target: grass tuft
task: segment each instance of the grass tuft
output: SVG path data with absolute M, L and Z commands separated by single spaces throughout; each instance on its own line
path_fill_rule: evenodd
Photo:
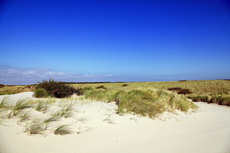
M 55 135 L 63 135 L 71 133 L 71 132 L 67 127 L 67 125 L 62 125 L 58 127 L 57 127 L 54 132 Z
M 28 106 L 28 102 L 27 104 L 26 100 L 22 99 L 24 100 L 19 100 L 15 105 L 13 108 L 13 112 L 12 112 L 14 116 L 21 110 L 27 107 Z
M 31 122 L 26 124 L 24 128 L 24 132 L 29 132 L 29 134 L 41 134 L 44 130 L 45 132 L 46 126 L 46 124 L 45 124 L 41 122 L 40 123 L 38 119 L 35 119 Z
M 48 109 L 49 105 L 46 103 L 42 101 L 39 101 L 39 102 L 36 108 L 35 109 L 35 110 L 44 112 Z
M 31 111 L 28 111 L 23 113 L 19 116 L 20 120 L 19 121 L 21 122 L 29 119 L 30 115 L 29 117 L 29 112 Z
M 0 103 L 0 109 L 5 108 L 9 97 L 7 96 L 5 97 L 4 97 Z
M 59 118 L 52 116 L 44 120 L 44 123 L 53 122 L 51 121 L 55 121 Z

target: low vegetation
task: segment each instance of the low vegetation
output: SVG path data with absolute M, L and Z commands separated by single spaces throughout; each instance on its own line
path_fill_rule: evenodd
M 45 131 L 46 128 L 46 124 L 42 122 L 41 123 L 39 119 L 36 119 L 31 122 L 26 124 L 24 128 L 24 132 L 28 132 L 30 134 L 40 134 Z
M 31 112 L 29 111 L 21 113 L 19 117 L 21 119 L 19 121 L 21 122 L 29 119 L 30 117 L 29 113 Z
M 228 80 L 197 80 L 193 81 L 179 80 L 181 81 L 177 81 L 155 82 L 132 82 L 124 84 L 125 83 L 92 83 L 88 84 L 84 83 L 74 84 L 72 85 L 76 88 L 82 88 L 83 90 L 87 90 L 90 88 L 94 88 L 99 86 L 97 85 L 104 86 L 107 90 L 116 91 L 130 91 L 135 89 L 144 88 L 153 88 L 161 90 L 169 90 L 175 93 L 179 94 L 183 94 L 187 96 L 188 97 L 193 97 L 191 99 L 203 97 L 205 96 L 214 97 L 213 100 L 209 101 L 210 104 L 210 102 L 229 106 L 228 102 L 228 98 L 230 95 L 230 81 Z
M 203 102 L 212 103 L 216 103 L 220 105 L 223 105 L 230 106 L 230 95 L 223 94 L 221 95 L 192 95 L 186 96 L 196 102 L 202 101 Z
M 35 85 L 5 85 L 1 84 L 0 87 L 0 95 L 15 94 L 23 92 L 34 92 L 35 90 L 35 86 L 37 85 L 33 84 Z
M 0 103 L 0 109 L 5 108 L 7 103 L 8 97 L 7 95 L 6 97 L 4 97 Z
M 30 88 L 30 91 L 35 91 L 35 97 L 43 97 L 35 100 L 19 100 L 13 104 L 8 102 L 8 96 L 5 96 L 0 102 L 1 119 L 19 118 L 19 122 L 27 122 L 24 128 L 24 131 L 30 134 L 35 134 L 42 133 L 47 130 L 47 126 L 54 125 L 49 122 L 57 121 L 61 118 L 64 119 L 72 115 L 71 107 L 74 105 L 66 102 L 67 98 L 61 101 L 58 106 L 54 106 L 59 108 L 50 113 L 46 114 L 50 107 L 52 105 L 56 102 L 57 98 L 62 98 L 67 97 L 75 93 L 82 96 L 86 99 L 108 102 L 115 102 L 118 107 L 116 111 L 118 115 L 129 112 L 152 118 L 158 117 L 158 115 L 165 111 L 173 112 L 175 110 L 179 110 L 186 112 L 190 109 L 197 109 L 197 106 L 188 99 L 189 98 L 195 101 L 201 101 L 209 103 L 216 103 L 220 105 L 225 105 L 230 106 L 230 81 L 222 80 L 196 81 L 153 82 L 125 83 L 113 83 L 91 84 L 83 84 L 65 85 L 64 83 L 55 81 L 50 79 L 49 81 L 44 81 L 35 86 L 33 85 L 22 87 L 26 89 Z M 61 135 L 70 133 L 70 131 L 66 125 L 62 125 L 53 130 L 54 134 L 59 134 Z M 40 113 L 48 115 L 40 119 L 33 119 L 30 113 L 31 110 L 24 110 L 27 108 L 33 109 Z M 21 86 L 16 90 L 10 90 L 7 92 L 13 92 L 18 93 L 18 90 L 23 91 Z M 0 89 L 9 88 L 7 85 L 0 85 Z M 16 85 L 11 87 L 15 89 Z
M 72 84 L 75 89 L 80 88 L 89 87 L 94 88 L 102 85 L 109 90 L 117 90 L 115 91 L 124 90 L 131 90 L 141 88 L 154 88 L 162 90 L 166 90 L 169 88 L 175 88 L 188 89 L 194 94 L 202 95 L 207 94 L 230 94 L 230 81 L 226 80 L 201 80 L 187 81 L 183 80 L 185 81 L 175 81 L 155 82 L 133 82 L 127 83 L 126 82 L 127 86 L 121 86 L 125 83 L 86 83 Z
M 71 133 L 70 130 L 69 130 L 67 125 L 62 125 L 58 127 L 57 127 L 54 132 L 55 135 L 62 135 Z
M 13 107 L 13 108 L 12 112 L 14 116 L 21 110 L 27 107 L 28 107 L 28 102 L 25 100 L 20 100 L 17 102 L 16 103 Z
M 24 132 L 28 133 L 29 134 L 40 134 L 45 133 L 50 122 L 61 120 L 61 118 L 65 119 L 71 115 L 73 103 L 67 102 L 63 100 L 59 103 L 57 103 L 56 99 L 48 97 L 49 98 L 42 98 L 38 100 L 36 99 L 23 99 L 19 100 L 16 102 L 9 100 L 8 96 L 5 96 L 0 102 L 0 120 L 15 118 L 18 119 L 18 124 L 23 125 L 24 123 Z M 59 129 L 56 129 L 56 133 L 61 135 L 66 134 L 70 132 L 66 126 L 62 127 L 59 127 Z M 51 105 L 53 105 L 53 109 L 57 110 L 52 112 L 52 109 L 48 111 L 46 111 Z M 36 112 L 31 113 L 33 109 Z M 56 124 L 52 125 L 51 126 L 51 127 L 55 125 Z M 36 115 L 39 114 L 41 115 Z
M 46 90 L 42 88 L 37 88 L 39 89 L 36 89 L 34 93 L 34 97 L 39 98 L 44 98 L 48 96 L 48 94 Z
M 176 109 L 186 112 L 190 109 L 188 108 L 196 109 L 197 107 L 196 105 L 191 102 L 185 97 L 182 95 L 178 95 L 174 93 L 171 93 L 167 91 L 148 88 L 143 88 L 138 90 L 122 91 L 116 91 L 100 89 L 100 90 L 95 89 L 91 88 L 87 88 L 87 90 L 83 89 L 83 95 L 84 93 L 86 99 L 105 101 L 109 102 L 111 101 L 115 101 L 118 106 L 117 112 L 118 114 L 127 112 L 131 112 L 137 114 L 143 115 L 144 116 L 148 116 L 152 118 L 157 117 L 157 115 L 167 110 L 168 111 L 172 111 Z
M 40 95 L 44 95 L 45 98 L 46 96 L 46 95 L 45 91 L 46 91 L 48 95 L 49 96 L 59 98 L 63 98 L 68 97 L 73 94 L 75 93 L 78 94 L 78 90 L 74 88 L 69 85 L 66 85 L 62 82 L 58 82 L 51 79 L 48 81 L 44 80 L 37 85 L 35 89 L 36 90 L 35 93 L 40 93 L 38 99 L 40 96 Z M 37 95 L 38 94 L 35 94 L 35 98 Z M 41 89 L 46 90 L 44 91 L 40 91 L 43 90 Z

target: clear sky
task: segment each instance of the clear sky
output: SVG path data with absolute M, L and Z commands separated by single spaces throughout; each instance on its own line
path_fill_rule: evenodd
M 32 84 L 42 80 L 52 78 L 59 81 L 70 81 L 74 82 L 91 81 L 128 81 L 157 81 L 223 79 L 230 79 L 230 4 L 228 0 L 112 0 L 0 0 L 0 83 L 7 84 Z

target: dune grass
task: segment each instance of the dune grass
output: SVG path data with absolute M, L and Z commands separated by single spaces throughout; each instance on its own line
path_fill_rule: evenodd
M 51 97 L 47 97 L 45 101 L 45 103 L 49 105 L 54 103 L 58 100 L 55 98 Z
M 5 108 L 8 100 L 8 96 L 7 96 L 3 98 L 0 103 L 0 109 Z
M 60 115 L 64 117 L 65 118 L 69 117 L 71 114 L 71 107 L 74 105 L 71 104 L 67 106 L 63 108 L 62 108 L 61 112 L 62 111 Z
M 128 91 L 135 90 L 141 88 L 155 88 L 159 90 L 167 90 L 171 88 L 179 88 L 190 91 L 192 92 L 186 96 L 194 97 L 190 99 L 198 99 L 195 101 L 206 101 L 207 97 L 212 97 L 210 102 L 210 100 L 209 99 L 208 103 L 216 103 L 221 105 L 225 105 L 229 106 L 228 98 L 230 95 L 230 81 L 228 80 L 196 80 L 194 81 L 177 81 L 155 82 L 140 82 L 118 83 L 104 83 L 74 84 L 72 85 L 76 88 L 83 88 L 83 92 L 84 94 L 84 90 L 95 89 L 100 86 L 102 86 L 108 90 L 115 91 L 115 92 L 124 91 Z M 101 92 L 99 94 L 103 95 L 106 93 Z M 93 96 L 94 96 L 95 93 L 92 93 L 92 97 Z M 103 99 L 99 96 L 98 94 L 99 99 Z M 107 91 L 106 94 L 110 94 Z
M 103 86 L 109 90 L 113 90 L 117 91 L 121 90 L 125 91 L 132 90 L 140 88 L 155 88 L 161 90 L 166 90 L 169 88 L 180 87 L 184 89 L 189 89 L 194 94 L 204 95 L 205 94 L 230 94 L 230 81 L 224 80 L 197 80 L 193 81 L 175 81 L 155 82 L 140 82 L 112 83 L 103 83 L 75 84 L 71 84 L 76 88 L 83 88 L 88 87 L 95 88 L 99 86 Z M 126 87 L 122 85 L 127 84 Z
M 111 101 L 115 101 L 118 106 L 117 113 L 120 114 L 128 112 L 131 112 L 135 114 L 139 114 L 144 116 L 148 116 L 152 118 L 156 117 L 161 113 L 165 111 L 173 111 L 176 109 L 186 112 L 190 109 L 189 108 L 193 109 L 197 109 L 197 106 L 187 99 L 185 96 L 176 94 L 168 91 L 160 90 L 149 88 L 141 88 L 136 90 L 124 91 L 114 91 L 102 89 L 95 89 L 91 88 L 91 89 L 86 90 L 84 94 L 86 99 L 96 100 L 109 102 Z
M 58 127 L 54 130 L 54 134 L 57 135 L 63 135 L 71 133 L 72 132 L 68 129 L 68 125 L 62 125 Z
M 4 86 L 0 88 L 0 95 L 13 94 L 24 92 L 34 92 L 35 88 L 36 85 L 4 85 Z
M 57 121 L 59 119 L 56 117 L 52 116 L 50 117 L 49 117 L 43 120 L 45 121 L 42 122 L 46 123 L 53 122 L 53 121 Z
M 62 117 L 66 118 L 70 116 L 72 112 L 72 108 L 73 104 L 72 102 L 70 103 L 66 101 L 59 106 L 58 105 L 58 103 L 54 104 L 54 103 L 57 102 L 56 99 L 52 98 L 47 98 L 38 100 L 36 99 L 22 99 L 15 102 L 11 105 L 11 106 L 7 104 L 9 98 L 5 97 L 1 100 L 0 104 L 0 108 L 1 114 L 0 119 L 2 125 L 2 120 L 6 119 L 17 118 L 19 119 L 20 124 L 26 123 L 24 127 L 24 132 L 25 132 L 31 135 L 32 134 L 40 134 L 44 133 L 47 129 L 48 122 L 49 123 L 55 121 L 57 121 Z M 62 135 L 66 134 L 70 132 L 67 126 L 65 125 L 57 128 L 55 131 L 56 134 Z M 51 113 L 45 111 L 49 106 L 55 104 L 54 105 L 54 108 L 57 107 L 59 108 Z M 37 111 L 43 112 L 37 119 L 37 116 L 38 112 L 36 113 L 30 113 L 33 109 L 29 107 L 32 107 Z M 45 114 L 48 113 L 48 117 L 44 119 Z M 53 126 L 52 124 L 51 127 Z
M 30 117 L 29 112 L 30 114 L 30 111 L 26 111 L 26 112 L 21 113 L 19 117 L 21 119 L 18 121 L 22 122 L 29 119 Z
M 71 114 L 71 110 L 70 110 L 72 106 L 72 104 L 71 104 L 67 106 L 65 106 L 61 109 L 58 109 L 52 112 L 50 116 L 52 117 L 50 117 L 46 120 L 44 121 L 47 122 L 54 121 L 62 117 L 66 118 L 70 116 Z
M 220 105 L 223 105 L 230 106 L 230 95 L 223 94 L 221 95 L 198 95 L 194 94 L 186 96 L 194 101 L 198 102 L 200 101 L 210 103 L 216 103 Z
M 22 100 L 17 101 L 15 105 L 13 107 L 12 113 L 14 116 L 21 110 L 27 107 L 28 107 L 28 102 L 24 99 Z
M 47 105 L 47 103 L 43 101 L 39 101 L 35 109 L 37 111 L 44 112 L 48 109 L 49 105 L 48 103 Z
M 33 134 L 40 134 L 46 130 L 46 124 L 42 122 L 41 123 L 39 119 L 35 119 L 31 122 L 26 124 L 24 128 L 24 132 L 28 132 L 30 135 Z

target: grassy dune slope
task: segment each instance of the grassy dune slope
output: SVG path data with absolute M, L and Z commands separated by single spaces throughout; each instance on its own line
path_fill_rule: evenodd
M 195 94 L 230 94 L 230 81 L 224 80 L 200 80 L 196 81 L 177 81 L 157 82 L 142 82 L 122 83 L 105 83 L 85 84 L 74 84 L 72 85 L 76 88 L 83 87 L 90 87 L 94 88 L 102 85 L 105 87 L 110 90 L 129 90 L 136 89 L 141 87 L 146 88 L 150 88 L 148 87 L 159 89 L 163 89 L 167 90 L 169 88 L 175 87 L 179 87 L 187 89 L 189 89 Z M 127 86 L 121 86 L 125 84 L 127 84 Z
M 139 114 L 144 116 L 148 116 L 152 118 L 157 117 L 157 116 L 165 111 L 173 112 L 175 110 L 180 110 L 186 112 L 191 108 L 192 109 L 197 109 L 197 106 L 186 98 L 185 96 L 176 94 L 169 91 L 163 90 L 159 90 L 152 88 L 140 88 L 136 90 L 124 91 L 115 91 L 104 89 L 100 89 L 86 88 L 89 90 L 84 90 L 83 94 L 84 94 L 86 99 L 101 101 L 109 102 L 110 101 L 116 101 L 116 102 L 118 106 L 117 112 L 118 114 L 122 113 L 131 112 L 135 114 Z

